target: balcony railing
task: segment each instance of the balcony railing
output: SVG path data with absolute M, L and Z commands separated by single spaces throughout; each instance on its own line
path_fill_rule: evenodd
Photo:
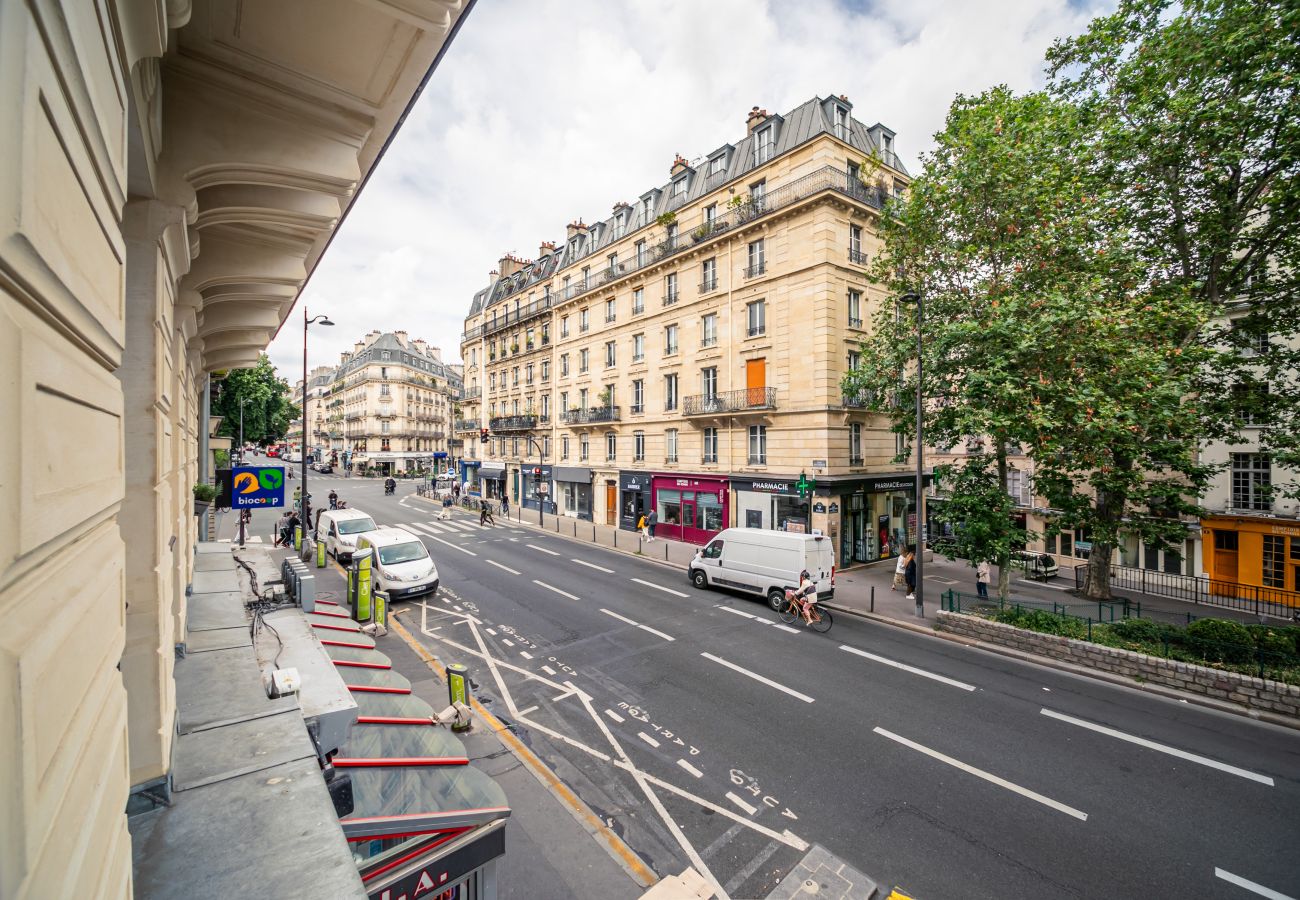
M 561 414 L 561 422 L 567 425 L 580 425 L 616 422 L 621 419 L 621 408 L 617 406 L 603 406 L 584 409 L 573 409 L 567 410 Z
M 699 286 L 700 293 L 706 293 L 717 289 L 717 278 L 715 277 L 703 280 Z
M 851 247 L 848 250 L 848 257 L 850 262 L 859 265 L 867 265 L 867 258 L 865 253 L 859 249 L 855 249 Z
M 516 309 L 506 309 L 504 313 L 488 319 L 482 324 L 463 333 L 461 339 L 462 343 L 499 332 L 504 329 L 544 314 L 552 307 L 555 298 L 552 294 Z
M 746 279 L 757 277 L 765 273 L 766 269 L 765 262 L 759 262 L 749 266 L 744 270 L 744 276 Z
M 864 409 L 868 407 L 871 401 L 870 395 L 867 392 L 863 391 L 855 394 L 846 394 L 842 396 L 842 405 L 847 408 L 858 409 Z
M 491 418 L 489 425 L 490 430 L 494 432 L 501 432 L 524 431 L 535 429 L 538 424 L 538 417 L 534 415 L 520 415 L 516 416 Z
M 863 319 L 856 317 L 849 317 L 848 322 L 848 327 L 861 329 L 863 326 Z
M 685 398 L 684 415 L 711 415 L 732 414 L 772 409 L 776 409 L 776 389 L 771 387 L 749 388 L 719 393 L 689 396 Z
M 664 306 L 669 306 L 675 304 L 679 298 L 679 292 L 675 290 L 666 293 L 661 304 Z
M 475 387 L 471 388 L 464 388 L 456 399 L 463 401 L 480 399 L 482 391 L 480 387 Z

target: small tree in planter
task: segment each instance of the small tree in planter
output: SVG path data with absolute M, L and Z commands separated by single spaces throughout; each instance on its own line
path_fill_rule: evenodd
M 700 226 L 690 233 L 692 238 L 697 243 L 707 238 L 712 232 L 711 224 L 705 223 Z
M 215 486 L 207 483 L 198 483 L 193 486 L 194 506 L 194 514 L 197 516 L 201 515 L 211 506 L 217 495 L 217 490 Z
M 610 407 L 612 400 L 611 392 L 607 389 L 605 389 L 598 395 L 598 399 L 602 407 Z

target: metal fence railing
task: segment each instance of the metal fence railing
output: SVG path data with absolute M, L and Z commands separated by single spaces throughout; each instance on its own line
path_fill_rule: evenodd
M 1162 612 L 1153 618 L 1149 610 L 1144 616 L 1140 604 L 1119 602 L 1066 604 L 1044 601 L 1000 600 L 949 590 L 942 595 L 941 606 L 946 611 L 978 615 L 1027 630 L 1089 641 L 1097 644 L 1293 684 L 1300 684 L 1300 627 L 1249 625 L 1227 620 L 1198 617 L 1192 614 L 1171 615 L 1179 624 L 1167 622 Z
M 1300 611 L 1300 592 L 1238 583 L 1233 581 L 1161 572 L 1134 567 L 1111 565 L 1111 589 L 1129 590 L 1152 596 L 1166 597 L 1208 606 L 1215 606 L 1263 615 L 1290 618 Z M 1087 565 L 1075 568 L 1075 585 L 1080 589 L 1087 589 L 1089 573 Z

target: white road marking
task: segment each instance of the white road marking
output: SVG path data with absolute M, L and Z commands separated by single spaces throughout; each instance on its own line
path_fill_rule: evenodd
M 464 548 L 433 535 L 429 535 L 429 538 L 448 547 L 471 556 L 477 556 L 478 554 L 473 551 Z
M 924 670 L 845 645 L 840 645 L 841 650 L 914 674 L 969 691 L 976 690 L 975 686 Z
M 677 765 L 697 778 L 701 778 L 703 772 L 684 759 L 677 759 Z
M 1216 877 L 1271 900 L 1293 900 L 1293 898 L 1217 867 L 1215 872 Z
M 781 684 L 726 660 L 706 652 L 700 655 L 704 657 L 744 675 L 790 695 L 807 703 L 815 702 L 814 698 L 796 691 Z
M 725 796 L 737 806 L 748 814 L 752 816 L 758 811 L 756 807 L 739 797 L 733 792 L 727 792 Z
M 553 676 L 557 674 L 556 670 L 546 665 L 542 665 L 542 670 L 548 674 Z
M 526 715 L 537 710 L 539 708 L 536 704 L 518 712 L 520 716 Z
M 514 647 L 514 642 L 506 638 L 502 638 L 501 641 L 503 644 L 509 647 Z
M 1115 730 L 1108 727 L 1060 713 L 1043 707 L 1039 712 L 1046 716 L 1179 758 L 1213 768 L 1270 786 L 1274 786 L 1274 778 L 1233 766 L 1202 756 Z
M 457 605 L 453 604 L 453 609 L 459 612 L 463 612 L 463 608 L 459 605 Z
M 748 619 L 756 619 L 755 615 L 729 607 L 721 606 L 716 608 L 718 608 L 722 611 L 747 618 Z
M 489 635 L 496 636 L 497 632 L 493 629 L 489 628 L 485 630 Z
M 631 581 L 674 595 L 678 597 L 685 598 L 690 595 L 637 578 L 632 578 Z
M 635 626 L 640 624 L 636 621 L 601 607 L 600 612 L 605 614 L 627 624 Z
M 532 582 L 551 591 L 578 602 L 580 598 L 572 594 L 550 585 L 539 580 L 534 579 Z
M 947 579 L 934 576 L 931 576 L 933 580 L 942 583 L 951 585 L 959 583 L 955 580 Z
M 580 565 L 610 574 L 614 574 L 615 570 L 611 569 L 575 558 L 572 558 L 571 561 Z
M 554 556 L 560 556 L 560 553 L 532 544 L 527 544 L 526 546 L 532 549 Z
M 600 608 L 601 612 L 627 624 L 631 625 L 648 632 L 668 641 L 675 641 L 675 638 L 647 625 L 642 624 L 627 617 L 604 608 Z
M 788 625 L 774 623 L 773 627 L 778 630 L 779 630 L 794 634 L 798 634 L 799 630 Z
M 643 732 L 638 732 L 638 736 L 648 744 L 651 746 L 656 748 L 660 746 L 659 742 L 657 740 Z
M 520 656 L 526 659 L 533 659 L 532 655 L 526 651 L 520 651 Z
M 617 723 L 621 723 L 625 721 L 623 717 L 609 709 L 605 709 L 603 713 Z
M 641 624 L 636 627 L 672 643 L 676 639 L 669 635 L 647 625 Z
M 1087 821 L 1087 814 L 1040 794 L 1015 784 L 990 773 L 965 763 L 879 727 L 875 727 L 873 731 L 878 734 L 961 770 L 1083 821 Z
M 521 572 L 490 559 L 485 559 L 485 562 L 509 573 L 517 576 L 521 574 Z

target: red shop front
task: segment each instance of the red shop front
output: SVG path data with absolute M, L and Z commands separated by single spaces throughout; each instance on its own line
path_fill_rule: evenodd
M 656 474 L 653 478 L 653 507 L 657 515 L 656 535 L 699 545 L 705 544 L 724 528 L 729 520 L 729 482 L 723 478 Z

